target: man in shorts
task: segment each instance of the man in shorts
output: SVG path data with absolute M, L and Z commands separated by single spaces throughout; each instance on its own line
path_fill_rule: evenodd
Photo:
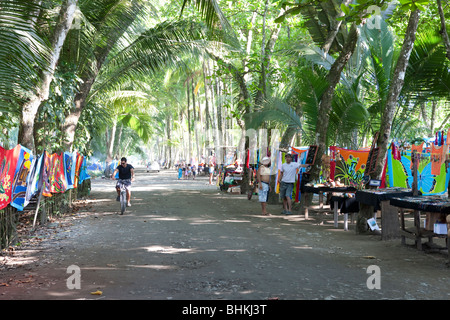
M 261 165 L 258 169 L 257 174 L 257 179 L 259 187 L 258 196 L 259 194 L 259 202 L 261 203 L 262 213 L 264 215 L 270 215 L 266 210 L 267 202 L 270 190 L 270 177 L 271 173 L 270 166 L 271 162 L 269 157 L 264 157 L 261 162 Z
M 292 199 L 291 199 L 295 181 L 296 181 L 297 170 L 301 167 L 308 167 L 308 165 L 301 164 L 297 162 L 292 162 L 292 154 L 286 154 L 285 158 L 286 162 L 281 165 L 280 174 L 278 178 L 278 183 L 280 183 L 280 195 L 283 200 L 283 207 L 284 209 L 282 213 L 289 215 L 291 214 L 292 206 Z
M 130 201 L 131 195 L 130 188 L 131 190 L 131 182 L 135 180 L 134 168 L 131 164 L 127 164 L 127 160 L 124 156 L 121 160 L 121 164 L 116 168 L 111 178 L 113 180 L 117 172 L 119 173 L 119 180 L 117 181 L 116 188 L 118 196 L 117 197 L 117 201 L 120 201 L 120 187 L 122 183 L 126 188 L 127 194 L 127 206 L 130 207 L 131 205 Z

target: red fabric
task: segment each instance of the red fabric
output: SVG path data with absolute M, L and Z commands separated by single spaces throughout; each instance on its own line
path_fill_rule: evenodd
M 52 154 L 52 160 L 49 179 L 50 185 L 50 193 L 64 193 L 67 188 L 67 184 L 65 179 L 64 162 L 64 154 L 63 153 L 59 154 Z
M 12 186 L 14 176 L 21 148 L 18 144 L 14 149 L 7 150 L 0 146 L 0 209 L 4 208 L 11 202 Z

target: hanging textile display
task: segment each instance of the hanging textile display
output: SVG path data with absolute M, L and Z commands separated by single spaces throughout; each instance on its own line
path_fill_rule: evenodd
M 401 160 L 401 154 L 399 146 L 393 141 L 392 141 L 391 145 L 391 149 L 393 157 L 396 160 Z
M 67 185 L 67 189 L 72 189 L 74 186 L 75 173 L 76 153 L 72 154 L 73 153 L 64 152 L 64 165 L 65 177 Z
M 42 194 L 47 197 L 51 197 L 53 193 L 61 193 L 65 192 L 67 188 L 66 186 L 64 166 L 63 159 L 63 153 L 59 154 L 49 154 L 45 151 L 46 157 L 45 155 L 44 162 L 43 178 L 44 188 Z
M 50 172 L 53 160 L 53 154 L 51 155 L 46 151 L 44 151 L 45 157 L 44 155 L 43 162 L 43 168 L 42 177 L 43 181 L 42 190 L 42 195 L 46 197 L 52 197 L 52 195 L 50 191 Z
M 27 178 L 31 168 L 33 157 L 30 150 L 22 146 L 21 146 L 18 158 L 18 160 L 14 176 L 12 194 L 12 199 L 10 205 L 14 207 L 19 211 L 23 211 L 25 201 L 25 197 L 27 189 Z
M 79 172 L 80 174 L 81 167 L 83 160 L 83 156 L 77 152 L 76 155 L 75 170 L 74 187 L 75 188 L 77 188 L 78 184 L 80 183 L 79 178 Z
M 431 147 L 431 159 L 430 157 L 431 163 L 431 174 L 435 175 L 439 175 L 441 171 L 442 164 L 444 163 L 444 155 L 443 153 L 444 147 L 443 145 L 439 146 L 439 147 L 432 144 Z
M 89 179 L 90 179 L 90 177 L 87 172 L 87 162 L 86 157 L 83 157 L 83 159 L 80 170 L 79 174 L 80 178 L 79 179 L 79 183 L 81 183 L 86 180 Z
M 21 148 L 19 144 L 13 149 L 7 150 L 0 146 L 0 210 L 6 207 L 11 201 L 12 192 L 14 175 L 16 168 Z
M 416 145 L 412 144 L 411 147 L 411 151 L 414 152 L 414 151 L 418 154 L 422 154 L 423 150 L 423 147 L 424 143 L 423 141 L 420 145 Z M 413 162 L 411 162 L 410 166 L 411 170 L 413 166 Z M 393 158 L 396 160 L 400 160 L 402 159 L 397 159 Z M 419 158 L 419 163 L 420 161 L 420 156 Z
M 448 183 L 450 175 L 446 173 L 445 163 L 440 164 L 440 170 L 438 175 L 432 174 L 432 168 L 431 153 L 422 153 L 420 156 L 420 161 L 418 167 L 418 173 L 417 177 L 418 181 L 418 190 L 422 192 L 423 195 L 433 195 L 444 194 L 447 190 Z M 403 153 L 401 160 L 397 160 L 393 159 L 391 152 L 388 152 L 387 163 L 388 163 L 387 174 L 389 185 L 389 187 L 412 188 L 414 178 L 412 177 L 411 160 L 411 152 L 409 151 Z
M 46 151 L 39 157 L 33 155 L 30 150 L 18 144 L 14 149 L 7 150 L 0 146 L 0 210 L 4 208 L 9 204 L 19 211 L 23 211 L 25 207 L 29 204 L 32 198 L 37 194 L 51 197 L 53 193 L 64 193 L 68 188 L 68 182 L 73 184 L 76 178 L 81 182 L 90 178 L 87 169 L 87 158 L 79 154 L 62 153 L 58 154 L 50 154 Z M 75 169 L 78 170 L 76 176 Z
M 294 190 L 293 199 L 296 203 L 300 202 L 301 192 L 301 184 L 303 173 L 306 169 L 302 167 L 297 170 L 297 177 L 296 181 L 294 185 Z M 305 164 L 307 159 L 309 148 L 310 147 L 304 147 L 296 148 L 292 147 L 292 153 L 295 157 L 295 161 L 301 163 L 301 164 Z
M 25 198 L 24 207 L 26 207 L 30 201 L 33 196 L 40 193 L 42 188 L 43 182 L 43 173 L 45 153 L 44 153 L 38 158 L 34 157 L 30 172 L 27 178 L 27 188 Z
M 278 195 L 280 192 L 280 185 L 278 182 L 278 178 L 281 173 L 281 167 L 283 162 L 284 164 L 284 153 L 280 151 L 278 152 L 277 163 L 277 167 L 276 178 L 275 191 Z
M 332 159 L 335 160 L 331 162 L 330 167 L 334 167 L 333 170 L 330 170 L 330 175 L 333 180 L 337 180 L 340 179 L 340 182 L 347 186 L 357 186 L 362 182 L 367 161 L 369 155 L 369 151 L 365 150 L 351 150 L 337 147 L 333 146 L 329 148 L 333 154 Z
M 53 154 L 53 159 L 49 178 L 50 186 L 50 193 L 64 193 L 67 188 L 65 177 L 64 162 L 64 154 L 63 153 L 59 154 Z

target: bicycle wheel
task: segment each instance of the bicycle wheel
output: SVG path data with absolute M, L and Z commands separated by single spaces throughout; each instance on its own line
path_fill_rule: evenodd
M 122 192 L 121 190 L 120 199 L 121 211 L 121 215 L 123 215 L 126 209 L 127 202 L 126 199 L 126 192 L 124 189 Z

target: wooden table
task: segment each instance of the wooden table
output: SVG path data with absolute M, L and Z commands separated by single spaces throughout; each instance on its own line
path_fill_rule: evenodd
M 334 227 L 338 229 L 338 216 L 339 212 L 344 214 L 344 230 L 348 232 L 348 214 L 351 214 L 359 212 L 359 204 L 355 197 L 350 197 L 343 195 L 333 195 L 330 200 L 330 206 L 334 213 Z
M 401 210 L 401 231 L 402 243 L 405 244 L 406 238 L 409 238 L 415 240 L 417 249 L 422 250 L 422 238 L 428 238 L 429 242 L 432 243 L 432 237 L 446 238 L 446 248 L 449 249 L 449 241 L 448 234 L 437 234 L 430 230 L 428 230 L 421 226 L 420 219 L 420 212 L 437 213 L 446 217 L 448 227 L 448 217 L 450 214 L 450 199 L 444 198 L 437 196 L 409 196 L 407 197 L 395 197 L 390 200 L 390 204 L 396 207 L 410 209 L 414 210 L 414 227 L 408 230 L 405 226 L 403 210 Z M 450 261 L 450 253 L 449 255 L 449 263 Z
M 340 187 L 318 186 L 312 186 L 304 185 L 301 189 L 302 194 L 303 193 L 315 193 L 319 195 L 319 208 L 323 210 L 323 194 L 332 192 L 333 193 L 352 193 L 356 192 L 356 188 L 352 187 Z M 305 207 L 305 218 L 309 217 L 308 216 L 308 209 L 309 208 Z
M 399 197 L 412 196 L 413 194 L 412 189 L 396 188 L 382 188 L 380 189 L 370 189 L 360 190 L 356 192 L 355 196 L 360 205 L 359 215 L 362 217 L 367 218 L 371 217 L 376 210 L 381 210 L 381 234 L 382 240 L 388 240 L 400 237 L 400 226 L 398 214 L 398 209 L 390 204 L 390 200 L 395 197 Z

